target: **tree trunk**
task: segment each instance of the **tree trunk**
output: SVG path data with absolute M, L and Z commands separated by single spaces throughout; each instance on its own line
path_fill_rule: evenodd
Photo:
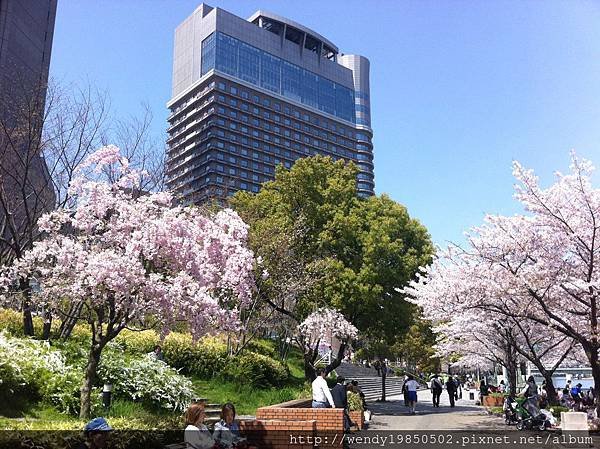
M 44 322 L 43 326 L 42 339 L 45 340 L 49 340 L 51 331 L 52 321 L 53 317 L 50 311 L 44 311 Z
M 315 380 L 316 376 L 316 372 L 315 368 L 313 364 L 313 356 L 312 351 L 308 351 L 310 352 L 304 354 L 304 365 L 305 379 L 311 382 Z
M 30 308 L 30 304 L 29 301 L 23 301 L 23 331 L 25 336 L 29 336 L 34 337 L 34 328 L 32 316 Z
M 83 301 L 75 304 L 71 305 L 67 317 L 63 320 L 59 329 L 59 338 L 65 340 L 70 336 L 78 320 L 83 306 Z
M 98 365 L 99 365 L 102 348 L 101 344 L 94 341 L 90 350 L 84 378 L 80 393 L 81 391 L 80 400 L 80 419 L 89 419 L 91 412 L 91 395 L 94 383 L 96 379 Z
M 517 371 L 518 369 L 516 361 L 514 359 L 509 362 L 507 368 L 508 383 L 509 391 L 510 395 L 515 396 L 517 389 Z
M 23 313 L 23 331 L 25 336 L 34 336 L 34 328 L 32 316 L 31 311 L 31 305 L 30 300 L 31 288 L 29 284 L 29 281 L 25 279 L 21 279 L 19 283 L 19 289 L 22 293 L 24 297 L 22 305 Z
M 345 343 L 341 343 L 339 348 L 338 353 L 335 359 L 331 361 L 331 362 L 326 368 L 326 372 L 329 373 L 339 366 L 343 357 L 345 351 L 346 345 Z
M 588 356 L 592 370 L 592 374 L 594 381 L 594 403 L 596 410 L 597 416 L 600 416 L 600 367 L 599 352 L 598 348 L 592 348 L 586 351 Z
M 558 405 L 559 401 L 558 402 L 558 397 L 555 386 L 554 387 L 552 376 L 555 371 L 551 371 L 543 370 L 542 374 L 546 382 L 546 388 L 548 404 L 551 405 Z

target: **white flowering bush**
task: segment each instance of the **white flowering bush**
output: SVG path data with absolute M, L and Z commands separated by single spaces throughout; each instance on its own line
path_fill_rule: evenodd
M 98 372 L 100 378 L 103 382 L 113 384 L 114 395 L 168 409 L 183 412 L 194 396 L 191 381 L 181 374 L 175 369 L 163 362 L 155 359 L 152 355 L 146 355 L 142 357 L 127 359 L 121 354 L 115 351 L 107 351 L 102 357 Z
M 51 347 L 47 341 L 40 341 L 31 339 L 10 337 L 3 331 L 0 335 L 0 401 L 5 403 L 16 398 L 40 399 L 53 404 L 61 411 L 67 413 L 72 412 L 77 408 L 79 399 L 79 387 L 81 383 L 81 375 L 78 370 L 66 364 L 63 354 L 59 351 Z

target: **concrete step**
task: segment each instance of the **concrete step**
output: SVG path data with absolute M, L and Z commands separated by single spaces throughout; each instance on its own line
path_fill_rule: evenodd
M 363 377 L 365 376 L 357 376 L 355 377 L 348 377 L 347 380 L 354 380 L 358 381 L 358 385 L 368 401 L 381 398 L 382 388 L 382 378 L 375 376 Z M 401 395 L 404 381 L 403 378 L 395 377 L 386 377 L 385 381 L 386 389 L 386 396 L 390 396 Z

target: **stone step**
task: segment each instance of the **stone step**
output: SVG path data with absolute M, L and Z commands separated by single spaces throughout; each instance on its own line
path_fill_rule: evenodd
M 356 380 L 367 400 L 373 400 L 381 398 L 382 388 L 382 378 L 377 376 L 363 376 L 347 377 L 348 380 Z M 394 396 L 401 395 L 404 382 L 403 378 L 393 376 L 389 376 L 385 378 L 386 396 Z

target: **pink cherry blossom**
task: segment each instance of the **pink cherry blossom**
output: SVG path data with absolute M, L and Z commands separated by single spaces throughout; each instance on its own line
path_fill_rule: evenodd
M 57 311 L 64 310 L 65 303 L 85 302 L 90 307 L 106 307 L 109 303 L 116 316 L 114 325 L 118 327 L 143 321 L 150 316 L 168 326 L 178 321 L 187 321 L 194 335 L 238 327 L 238 311 L 247 305 L 253 292 L 253 254 L 247 247 L 248 228 L 234 211 L 227 209 L 210 216 L 203 214 L 199 208 L 170 207 L 173 198 L 167 191 L 134 198 L 130 191 L 139 184 L 140 173 L 131 169 L 116 146 L 106 146 L 93 153 L 80 167 L 79 175 L 71 187 L 77 198 L 76 208 L 55 211 L 42 217 L 38 223 L 47 235 L 0 277 L 1 285 L 6 292 L 17 277 L 36 277 L 42 290 L 31 298 L 36 303 Z M 100 172 L 106 166 L 113 167 L 121 175 L 113 185 L 98 180 L 83 168 L 93 168 L 91 174 Z M 229 306 L 223 306 L 225 297 Z M 8 294 L 4 300 L 12 300 Z
M 536 175 L 516 162 L 512 165 L 516 181 L 515 196 L 527 213 L 509 217 L 489 215 L 483 225 L 472 229 L 467 235 L 469 243 L 465 249 L 454 246 L 439 252 L 436 259 L 405 291 L 422 309 L 425 316 L 436 321 L 441 342 L 469 341 L 474 335 L 483 340 L 483 344 L 454 345 L 452 350 L 483 354 L 498 336 L 498 332 L 486 333 L 486 329 L 517 329 L 515 347 L 524 344 L 523 337 L 533 333 L 546 339 L 544 344 L 555 348 L 543 355 L 545 365 L 580 360 L 583 353 L 592 369 L 596 389 L 600 388 L 600 216 L 600 191 L 592 186 L 591 177 L 594 169 L 591 162 L 577 158 L 572 152 L 569 174 L 556 173 L 556 182 L 547 188 L 542 188 Z M 570 356 L 561 361 L 561 352 Z

